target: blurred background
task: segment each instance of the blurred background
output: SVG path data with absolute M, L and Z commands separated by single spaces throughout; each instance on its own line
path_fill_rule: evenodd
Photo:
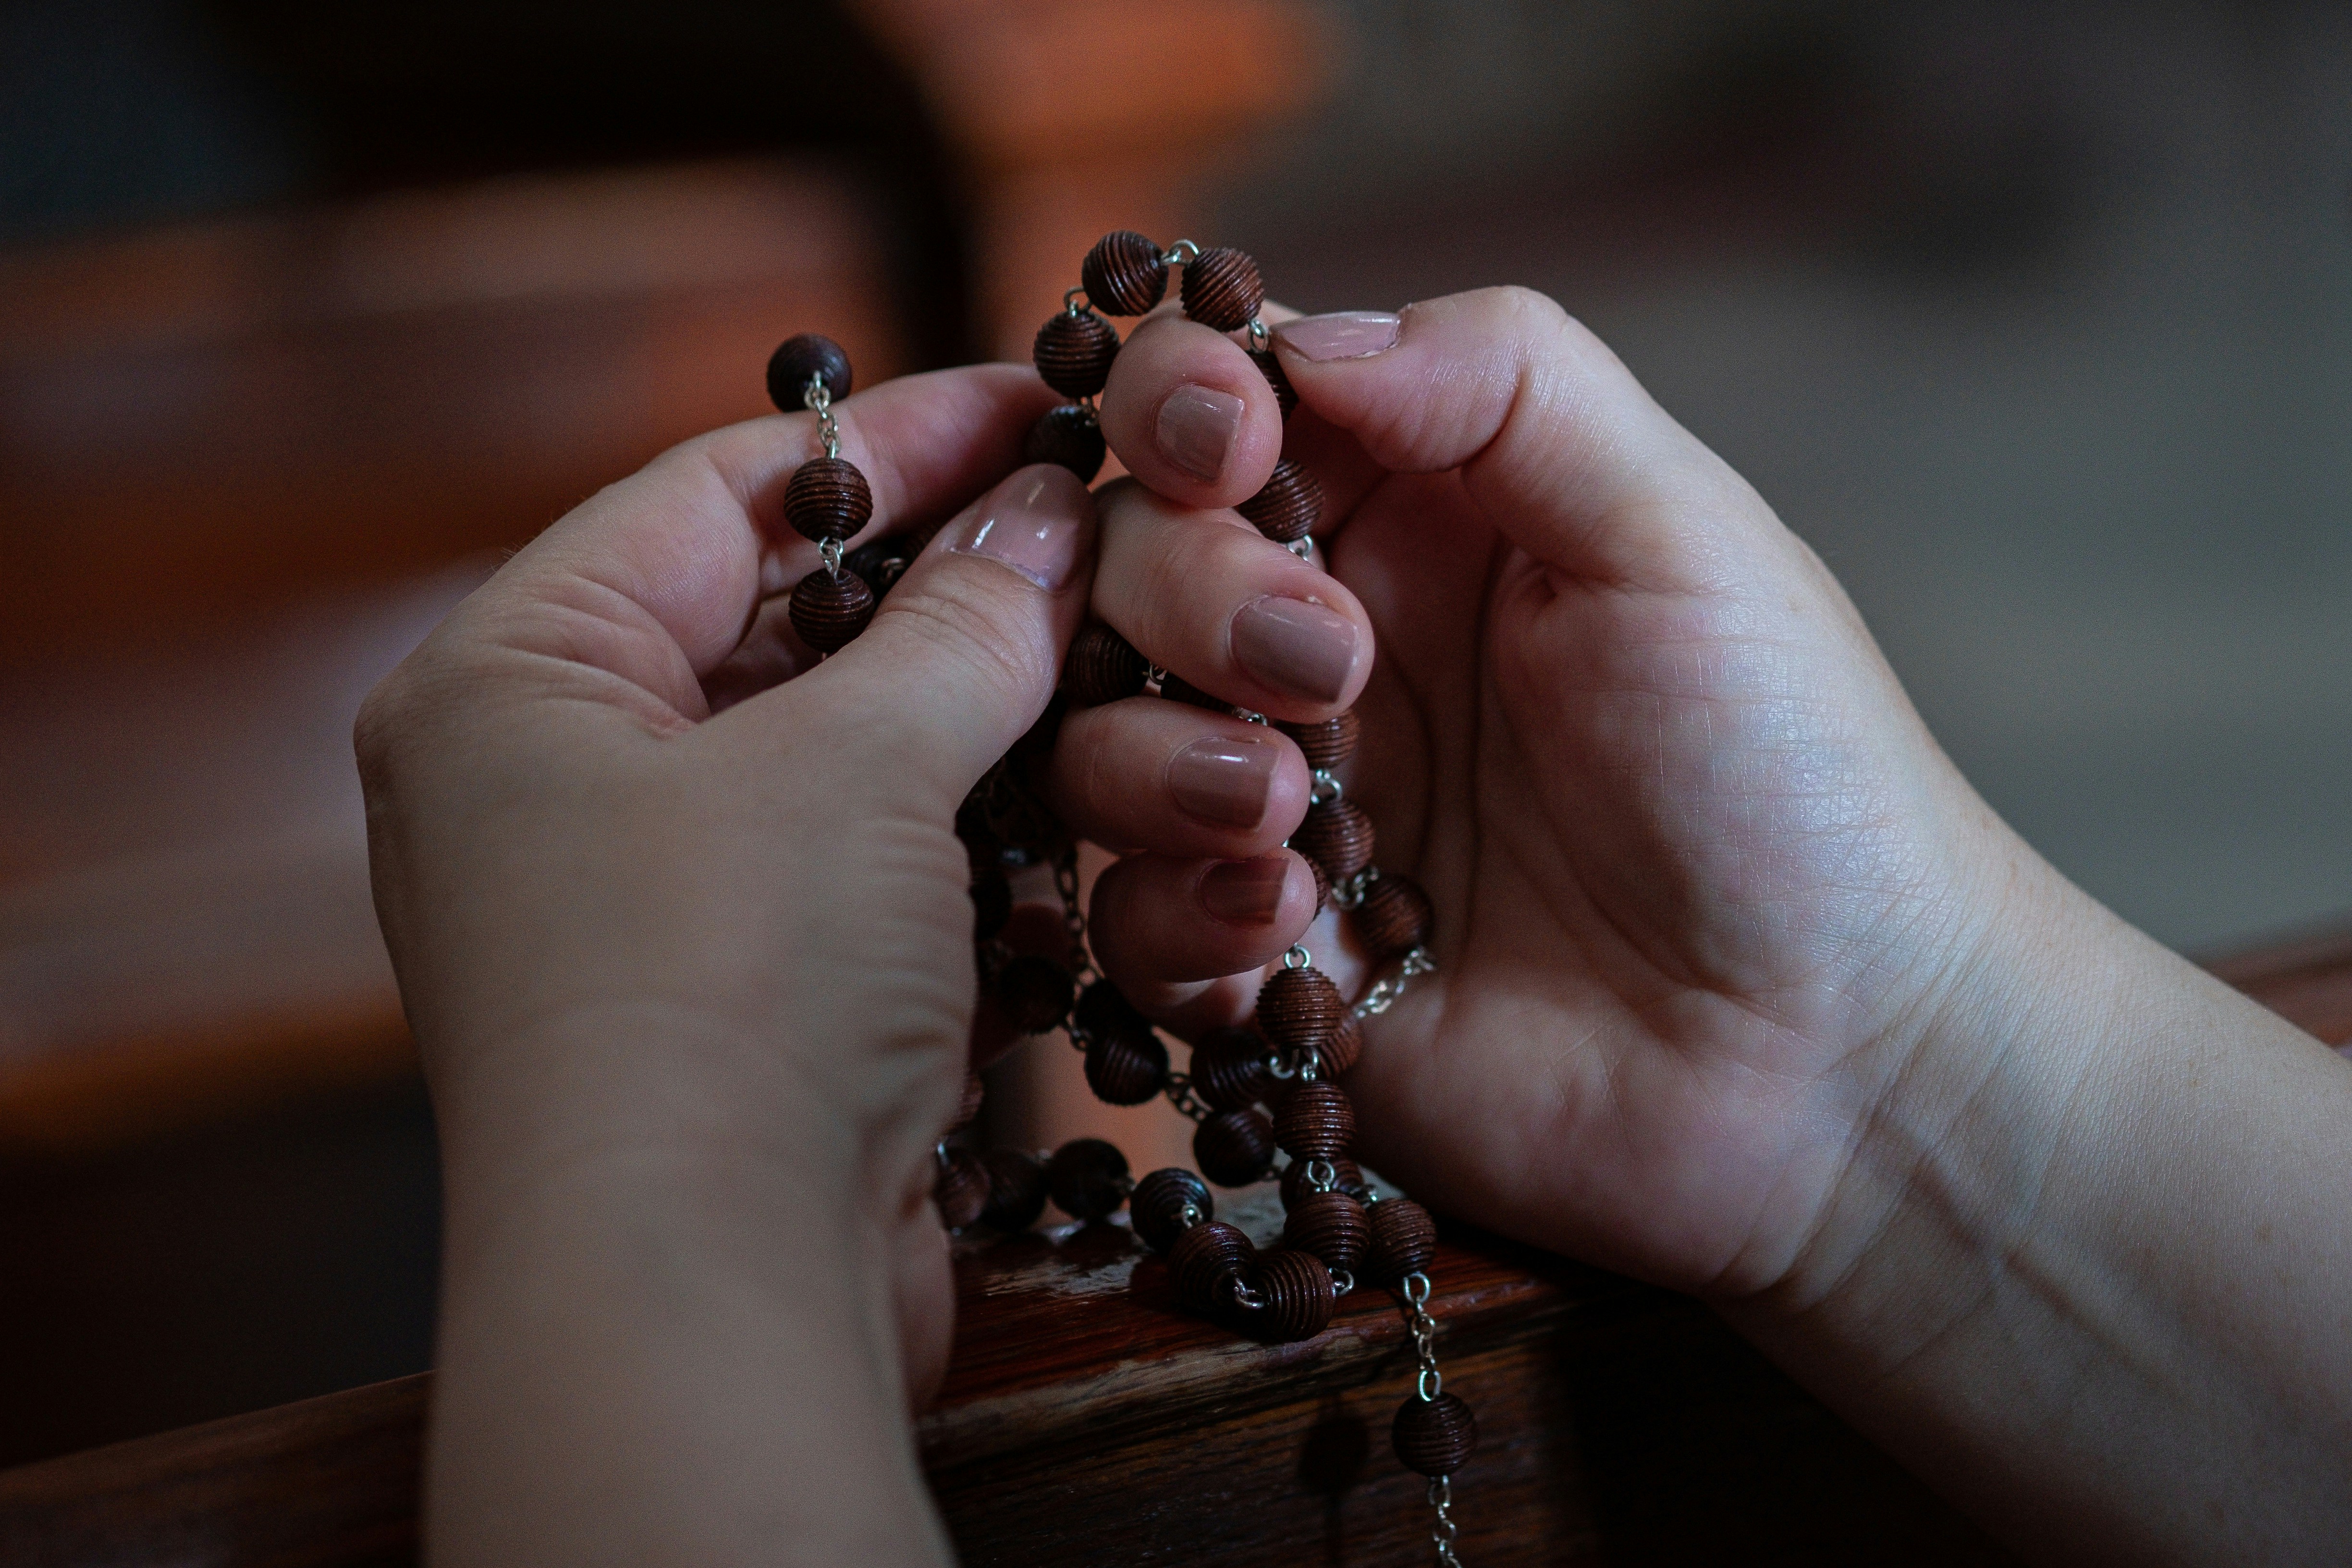
M 0 1465 L 347 1386 L 428 1364 L 436 1217 L 432 1129 L 369 906 L 349 719 L 364 689 L 511 545 L 677 438 L 759 411 L 768 349 L 803 328 L 840 337 L 866 379 L 1025 347 L 1098 232 L 1121 226 L 1250 248 L 1279 297 L 1304 309 L 1381 306 L 1494 281 L 1542 288 L 1608 338 L 1665 405 L 1745 472 L 1843 579 L 1944 743 L 2000 810 L 2063 868 L 2157 936 L 2202 956 L 2329 924 L 2352 890 L 2352 11 L 2284 1 L 1193 0 L 1179 10 L 1108 0 L 482 0 L 301 6 L 277 0 L 0 0 Z M 1048 1044 L 1034 1078 L 1076 1083 L 1076 1059 Z

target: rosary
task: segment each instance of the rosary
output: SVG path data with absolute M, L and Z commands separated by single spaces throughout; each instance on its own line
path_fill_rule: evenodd
M 1197 1044 L 1181 1073 L 1150 1023 L 1091 963 L 1079 904 L 1076 847 L 1042 796 L 1035 778 L 1063 712 L 1146 694 L 1266 724 L 1153 665 L 1108 626 L 1090 623 L 1073 640 L 1057 695 L 1037 724 L 975 785 L 958 815 L 956 829 L 970 856 L 981 989 L 1024 1035 L 1066 1028 L 1093 1093 L 1111 1105 L 1139 1105 L 1161 1094 L 1197 1124 L 1192 1148 L 1199 1173 L 1173 1166 L 1131 1181 L 1125 1154 L 1104 1140 L 1076 1139 L 1045 1159 L 1013 1149 L 977 1152 L 941 1141 L 934 1199 L 947 1226 L 1026 1230 L 1051 1200 L 1079 1222 L 1103 1221 L 1125 1205 L 1134 1235 L 1165 1259 L 1178 1299 L 1192 1313 L 1266 1343 L 1308 1340 L 1325 1330 L 1338 1298 L 1368 1282 L 1396 1289 L 1417 1355 L 1417 1384 L 1392 1420 L 1391 1445 L 1401 1463 L 1427 1479 L 1436 1561 L 1458 1568 L 1450 1481 L 1476 1442 L 1471 1407 L 1442 1385 L 1428 1302 L 1436 1230 L 1429 1213 L 1408 1198 L 1381 1196 L 1349 1156 L 1355 1116 L 1340 1079 L 1362 1051 L 1361 1019 L 1386 1011 L 1414 976 L 1430 972 L 1431 900 L 1412 880 L 1373 868 L 1374 824 L 1337 777 L 1355 750 L 1360 722 L 1351 711 L 1316 724 L 1274 723 L 1301 748 L 1315 782 L 1305 820 L 1287 842 L 1315 873 L 1319 900 L 1352 913 L 1357 936 L 1381 973 L 1352 1005 L 1297 945 L 1262 984 L 1253 1024 L 1221 1029 Z M 1091 484 L 1108 455 L 1095 406 L 1122 342 L 1104 314 L 1139 317 L 1159 305 L 1177 268 L 1184 315 L 1222 332 L 1242 332 L 1286 419 L 1297 404 L 1259 314 L 1265 294 L 1256 263 L 1242 251 L 1179 241 L 1165 252 L 1142 234 L 1119 230 L 1094 245 L 1063 308 L 1038 330 L 1032 353 L 1042 378 L 1070 401 L 1044 414 L 1025 442 L 1024 462 L 1059 464 Z M 793 530 L 817 543 L 823 563 L 791 590 L 788 618 L 809 647 L 828 656 L 856 637 L 929 535 L 895 533 L 844 554 L 873 511 L 868 482 L 840 453 L 832 405 L 852 389 L 847 356 L 829 338 L 802 333 L 781 345 L 768 365 L 768 390 L 779 408 L 814 412 L 824 452 L 792 473 L 782 508 Z M 1324 500 L 1315 475 L 1287 457 L 1238 511 L 1268 538 L 1307 558 Z M 1069 933 L 1068 961 L 1013 953 L 1001 938 L 1013 910 L 1010 871 L 1051 866 Z M 1276 1173 L 1276 1150 L 1286 1223 L 1278 1247 L 1263 1252 L 1237 1227 L 1216 1220 L 1210 1186 L 1247 1187 Z M 966 1127 L 980 1111 L 980 1079 L 970 1075 L 954 1127 Z

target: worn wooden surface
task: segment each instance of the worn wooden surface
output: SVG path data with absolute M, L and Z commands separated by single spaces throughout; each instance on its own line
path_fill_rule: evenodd
M 958 1245 L 959 1328 L 950 1381 L 921 1430 L 924 1458 L 941 1507 L 968 1563 L 1369 1564 L 1416 1561 L 1426 1516 L 1421 1485 L 1387 1453 L 1386 1425 L 1410 1381 L 1410 1354 L 1393 1299 L 1370 1290 L 1347 1299 L 1326 1333 L 1302 1345 L 1243 1343 L 1174 1310 L 1160 1268 L 1121 1226 L 1097 1225 Z M 1478 1564 L 2002 1564 L 2002 1552 L 1689 1300 L 1459 1230 L 1448 1232 L 1433 1273 L 1448 1384 L 1477 1406 L 1483 1444 L 1456 1481 L 1466 1561 Z M 0 1473 L 0 1561 L 76 1568 L 166 1562 L 187 1568 L 333 1568 L 412 1560 L 416 1456 L 429 1379 L 420 1376 Z M 2215 967 L 2333 1045 L 2352 1037 L 2352 941 L 2250 955 Z M 1225 1208 L 1261 1238 L 1276 1228 L 1270 1187 Z

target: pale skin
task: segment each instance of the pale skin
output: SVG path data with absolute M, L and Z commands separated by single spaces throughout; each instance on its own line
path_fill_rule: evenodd
M 1436 900 L 1439 972 L 1373 1026 L 1351 1079 L 1367 1163 L 1448 1212 L 1703 1297 L 1801 1381 L 2033 1559 L 2142 1563 L 2326 1562 L 2352 1530 L 2352 1065 L 2138 934 L 2061 879 L 1983 805 L 1927 735 L 1837 584 L 1750 489 L 1653 404 L 1604 346 L 1538 295 L 1486 289 L 1333 332 L 1286 325 L 1277 345 L 1303 403 L 1289 438 L 1330 491 L 1328 573 L 1260 539 L 1226 510 L 1265 481 L 1284 436 L 1266 385 L 1233 341 L 1171 316 L 1139 328 L 1103 400 L 1106 432 L 1136 478 L 1089 498 L 1065 479 L 1016 476 L 1060 564 L 960 552 L 1048 395 L 1025 370 L 990 366 L 885 384 L 842 405 L 845 449 L 875 480 L 877 532 L 958 515 L 850 649 L 808 670 L 755 605 L 815 563 L 805 545 L 762 556 L 758 528 L 813 443 L 805 416 L 715 432 L 594 498 L 508 564 L 372 697 L 360 723 L 380 909 L 432 1080 L 447 1152 L 448 1266 L 428 1480 L 428 1547 L 441 1563 L 946 1562 L 906 1420 L 940 1374 L 950 1305 L 928 1163 L 961 1077 L 973 976 L 955 802 L 1046 704 L 1067 638 L 1092 614 L 1198 687 L 1282 719 L 1359 709 L 1367 738 L 1349 786 L 1380 823 L 1381 865 L 1418 877 Z M 1073 826 L 1124 851 L 1092 905 L 1097 956 L 1132 997 L 1180 1035 L 1242 1016 L 1259 970 L 1303 933 L 1354 981 L 1286 839 L 1307 805 L 1306 764 L 1285 742 L 1255 823 L 1203 822 L 1170 793 L 1170 757 L 1240 723 L 1140 698 L 1066 722 L 1052 777 Z M 1344 646 L 1316 690 L 1270 685 L 1238 650 L 1236 613 L 1265 597 L 1319 605 Z M 1195 387 L 1241 404 L 1217 460 L 1161 447 L 1163 405 Z M 1256 875 L 1262 908 L 1237 919 L 1213 879 Z

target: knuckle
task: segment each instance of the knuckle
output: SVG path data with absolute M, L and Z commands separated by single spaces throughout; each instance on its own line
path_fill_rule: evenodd
M 904 616 L 903 626 L 926 639 L 942 659 L 1010 699 L 1018 699 L 1052 685 L 1058 672 L 1033 614 L 1007 603 L 1004 596 L 974 585 L 964 573 L 938 573 L 908 595 L 906 584 L 886 600 L 879 614 Z

